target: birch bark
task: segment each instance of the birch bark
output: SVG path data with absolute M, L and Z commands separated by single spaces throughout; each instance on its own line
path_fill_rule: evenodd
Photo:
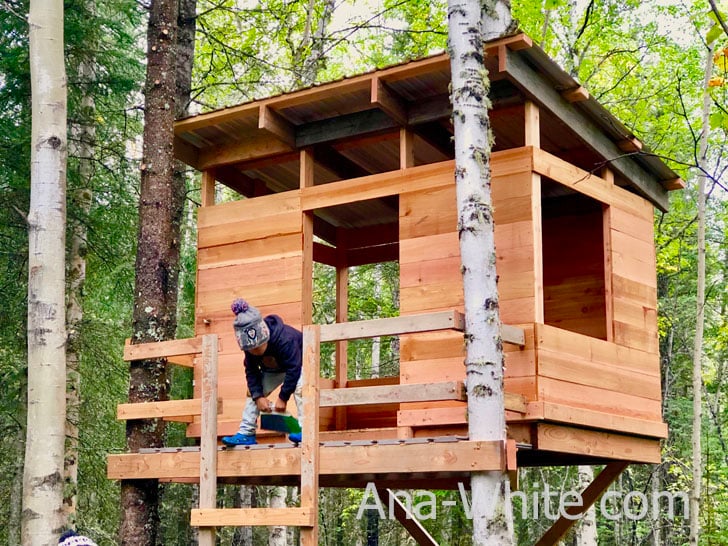
M 29 243 L 28 318 L 28 402 L 21 539 L 23 545 L 34 546 L 56 544 L 63 524 L 63 470 L 65 431 L 65 260 L 67 125 L 67 99 L 63 44 L 63 4 L 61 0 L 31 0 L 29 11 L 30 62 L 32 99 L 31 178 L 30 210 L 28 216 Z
M 702 450 L 701 446 L 702 422 L 702 361 L 704 322 L 705 286 L 706 266 L 705 262 L 706 246 L 705 230 L 706 184 L 706 176 L 702 173 L 707 172 L 706 157 L 709 131 L 710 127 L 709 118 L 712 102 L 708 84 L 712 73 L 713 61 L 713 48 L 711 45 L 706 53 L 702 115 L 702 132 L 700 136 L 698 154 L 698 166 L 702 169 L 698 177 L 698 233 L 697 256 L 697 292 L 696 296 L 697 308 L 695 334 L 694 338 L 692 383 L 693 393 L 692 463 L 692 483 L 689 507 L 689 545 L 699 544 L 700 523 L 699 516 L 700 510 L 702 481 Z
M 503 358 L 497 285 L 490 164 L 492 137 L 489 118 L 489 82 L 484 63 L 484 41 L 503 36 L 511 27 L 510 5 L 509 1 L 485 0 L 448 0 L 449 49 L 451 60 L 453 120 L 455 141 L 455 175 L 458 212 L 458 221 L 465 301 L 466 382 L 468 397 L 469 436 L 471 440 L 506 441 L 503 387 Z M 504 472 L 495 471 L 471 474 L 473 525 L 473 545 L 495 544 L 506 545 L 513 543 L 513 522 L 509 499 L 509 482 Z

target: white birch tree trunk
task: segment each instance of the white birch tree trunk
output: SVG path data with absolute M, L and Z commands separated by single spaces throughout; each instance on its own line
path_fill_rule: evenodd
M 502 36 L 511 26 L 509 1 L 448 0 L 449 46 L 451 60 L 453 116 L 456 166 L 455 171 L 460 247 L 462 262 L 466 332 L 466 382 L 468 397 L 469 439 L 504 442 L 506 438 L 503 383 L 503 355 L 498 301 L 492 201 L 490 189 L 490 158 L 492 134 L 489 119 L 489 82 L 484 63 L 484 41 Z M 471 474 L 473 529 L 473 544 L 480 546 L 490 544 L 513 545 L 513 523 L 509 497 L 509 482 L 505 473 L 494 471 Z
M 596 509 L 593 504 L 584 514 L 582 518 L 577 523 L 575 529 L 575 542 L 576 546 L 598 546 L 598 534 L 596 516 Z M 578 475 L 577 480 L 577 490 L 582 492 L 594 481 L 594 472 L 592 466 L 584 465 L 579 465 L 577 468 Z
M 63 475 L 65 432 L 65 260 L 67 117 L 66 82 L 63 45 L 63 2 L 59 0 L 31 0 L 29 14 L 30 62 L 32 98 L 31 189 L 28 219 L 29 238 L 28 325 L 28 419 L 23 487 L 22 544 L 28 546 L 55 545 L 63 525 Z
M 284 486 L 274 486 L 269 488 L 269 507 L 279 509 L 286 508 L 287 488 Z M 287 533 L 286 526 L 279 525 L 281 526 L 273 526 L 269 527 L 269 546 L 287 546 Z
M 707 171 L 706 158 L 709 129 L 709 118 L 712 100 L 708 92 L 713 63 L 713 46 L 707 49 L 704 78 L 704 91 L 702 113 L 702 132 L 700 137 L 698 155 L 698 166 L 702 169 L 698 177 L 698 233 L 697 256 L 697 291 L 696 298 L 697 310 L 693 354 L 693 370 L 692 377 L 693 399 L 692 456 L 692 483 L 689 507 L 689 545 L 697 546 L 699 541 L 700 523 L 699 519 L 702 481 L 702 451 L 701 444 L 702 422 L 702 362 L 705 294 L 705 262 L 706 246 L 705 233 L 706 177 L 703 173 Z

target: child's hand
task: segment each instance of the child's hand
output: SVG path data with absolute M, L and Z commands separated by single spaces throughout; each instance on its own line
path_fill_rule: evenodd
M 269 413 L 272 411 L 272 404 L 269 399 L 265 397 L 261 397 L 256 400 L 257 407 L 260 412 Z
M 279 398 L 278 398 L 275 403 L 275 407 L 274 408 L 276 412 L 281 413 L 286 412 L 287 402 Z

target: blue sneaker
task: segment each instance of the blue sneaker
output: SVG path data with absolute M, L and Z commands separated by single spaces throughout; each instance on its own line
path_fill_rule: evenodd
M 302 434 L 303 433 L 300 432 L 296 433 L 290 433 L 288 437 L 289 441 L 290 441 L 297 444 L 301 443 L 302 439 Z
M 245 435 L 238 432 L 235 435 L 222 437 L 222 443 L 227 446 L 248 445 L 252 445 L 257 444 L 256 435 Z

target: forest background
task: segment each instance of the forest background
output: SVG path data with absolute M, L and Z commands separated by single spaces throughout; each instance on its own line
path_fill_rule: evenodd
M 697 302 L 697 177 L 705 176 L 707 203 L 705 331 L 702 355 L 701 544 L 728 544 L 728 414 L 725 374 L 728 339 L 726 277 L 728 270 L 728 215 L 725 174 L 728 125 L 727 41 L 707 1 L 513 0 L 513 14 L 519 26 L 683 177 L 688 188 L 671 194 L 671 211 L 655 215 L 664 418 L 670 428 L 661 465 L 630 468 L 614 486 L 624 491 L 689 491 L 692 477 L 692 370 Z M 129 371 L 120 354 L 131 331 L 144 95 L 146 2 L 111 0 L 99 3 L 65 0 L 65 51 L 69 88 L 68 239 L 68 301 L 81 305 L 80 319 L 69 324 L 68 351 L 78 363 L 80 406 L 68 414 L 72 431 L 78 430 L 78 487 L 68 494 L 75 499 L 70 521 L 102 544 L 116 544 L 120 519 L 119 485 L 105 479 L 105 455 L 125 450 L 125 427 L 115 419 L 116 405 L 127 398 Z M 437 1 L 407 0 L 354 1 L 350 0 L 198 0 L 190 111 L 200 113 L 438 52 L 447 47 L 446 3 Z M 26 221 L 30 191 L 30 90 L 27 0 L 3 0 L 0 6 L 0 276 L 3 311 L 0 315 L 0 498 L 9 500 L 0 505 L 0 543 L 18 544 L 26 419 L 28 231 Z M 362 491 L 326 491 L 322 498 L 322 544 L 407 543 L 407 538 L 394 522 L 355 519 Z M 686 544 L 688 520 L 661 517 L 605 519 L 601 514 L 596 520 L 599 544 Z M 397 314 L 396 263 L 356 270 L 351 277 L 350 320 Z M 195 219 L 199 201 L 199 179 L 187 172 L 180 279 L 177 338 L 193 336 Z M 195 488 L 168 484 L 162 490 L 160 544 L 191 544 L 195 538 L 187 523 Z M 376 345 L 352 344 L 351 372 L 359 377 L 397 374 L 396 340 L 382 340 Z M 425 522 L 442 544 L 469 544 L 468 521 L 456 509 L 444 520 Z M 539 469 L 522 473 L 524 491 L 541 482 L 568 489 L 580 479 L 575 469 Z M 316 272 L 317 321 L 332 322 L 333 310 L 323 295 L 331 293 L 332 275 L 322 267 Z M 269 503 L 270 490 L 225 487 L 220 496 L 228 504 Z M 550 522 L 516 519 L 518 544 L 532 544 Z M 229 530 L 220 535 L 223 544 L 259 544 L 267 538 L 249 531 Z M 192 379 L 182 371 L 172 378 L 172 397 L 188 397 Z M 188 443 L 181 428 L 169 427 L 167 445 Z M 714 62 L 709 80 L 704 78 L 708 41 L 712 42 Z M 709 130 L 706 159 L 700 159 L 699 138 Z M 703 97 L 709 93 L 708 127 L 702 121 Z M 577 531 L 567 541 L 584 543 Z

